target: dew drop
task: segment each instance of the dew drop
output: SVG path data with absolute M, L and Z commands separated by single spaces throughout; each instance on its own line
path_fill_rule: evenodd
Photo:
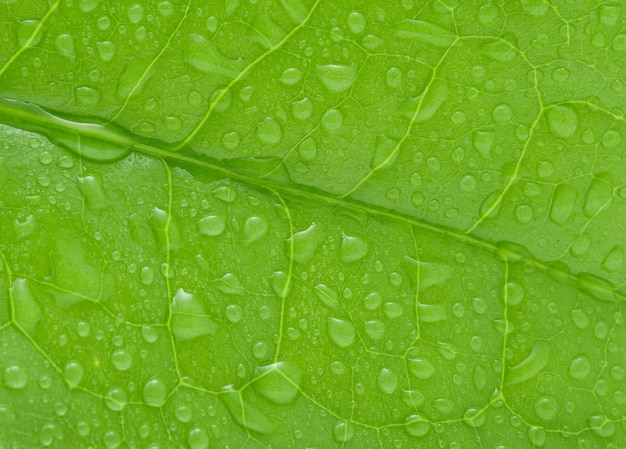
M 127 397 L 126 392 L 122 389 L 118 387 L 114 387 L 109 390 L 104 398 L 105 405 L 111 410 L 115 411 L 119 411 L 123 409 L 127 402 Z
M 368 294 L 364 299 L 363 297 L 363 306 L 364 306 L 366 310 L 373 310 L 377 309 L 380 305 L 382 301 L 382 296 L 377 292 L 373 292 Z
M 69 34 L 62 34 L 57 37 L 55 43 L 56 47 L 59 52 L 65 56 L 71 59 L 75 58 L 76 55 L 73 37 Z
M 136 23 L 142 21 L 144 16 L 144 6 L 138 3 L 135 3 L 128 7 L 127 14 L 128 18 L 131 22 Z
M 330 109 L 321 117 L 321 124 L 324 129 L 329 133 L 333 133 L 339 130 L 343 125 L 343 115 L 341 111 L 337 109 Z
M 190 422 L 193 417 L 193 415 L 192 411 L 188 406 L 184 405 L 180 405 L 175 409 L 174 414 L 176 418 L 179 422 L 185 423 Z
M 142 391 L 142 395 L 144 402 L 148 405 L 156 407 L 160 407 L 166 400 L 168 391 L 166 385 L 163 381 L 158 378 L 155 378 L 148 381 L 144 386 Z
M 330 64 L 328 65 L 318 65 L 316 69 L 318 77 L 327 90 L 334 93 L 339 93 L 348 90 L 354 83 L 357 73 L 357 65 L 348 65 Z
M 213 335 L 217 329 L 217 325 L 207 314 L 203 305 L 196 295 L 187 292 L 182 288 L 177 291 L 174 297 L 171 306 L 172 314 L 171 325 L 171 329 L 177 341 L 180 342 L 207 335 Z
M 492 114 L 492 117 L 496 123 L 505 123 L 510 122 L 513 114 L 513 109 L 507 104 L 502 104 L 495 107 Z
M 84 367 L 80 362 L 76 361 L 71 361 L 65 364 L 64 371 L 64 376 L 66 380 L 71 387 L 75 387 L 79 385 L 82 381 L 84 377 Z
M 414 358 L 412 359 L 408 359 L 408 367 L 410 372 L 415 376 L 420 379 L 427 379 L 432 377 L 435 371 L 433 364 L 429 361 L 425 359 L 421 358 Z
M 226 307 L 225 312 L 226 317 L 231 323 L 235 323 L 239 322 L 242 318 L 243 316 L 243 312 L 240 306 L 236 304 L 231 304 Z
M 314 160 L 317 156 L 317 145 L 315 141 L 312 137 L 307 137 L 298 147 L 298 154 L 303 160 L 308 162 Z
M 6 386 L 11 389 L 18 390 L 23 389 L 27 386 L 29 377 L 27 371 L 19 365 L 13 365 L 5 368 L 3 375 L 3 379 Z
M 265 220 L 262 217 L 254 216 L 247 219 L 244 225 L 243 230 L 243 235 L 244 245 L 248 245 L 262 238 L 266 234 L 268 230 L 268 226 Z
M 589 217 L 593 216 L 606 204 L 613 198 L 613 188 L 606 182 L 598 178 L 594 178 L 591 182 L 585 197 L 583 212 Z
M 355 236 L 350 236 L 342 232 L 342 241 L 339 253 L 340 259 L 345 263 L 351 263 L 363 259 L 367 252 L 367 246 L 365 241 L 363 238 Z
M 370 169 L 377 169 L 393 163 L 397 155 L 398 141 L 385 135 L 378 135 L 375 142 L 373 155 L 370 164 Z
M 212 194 L 215 198 L 228 203 L 231 203 L 235 201 L 237 197 L 237 192 L 233 186 L 227 185 L 223 185 L 218 187 L 212 191 Z
M 276 404 L 282 405 L 290 403 L 295 399 L 299 392 L 300 376 L 299 370 L 291 364 L 284 362 L 279 362 L 268 365 L 257 367 L 255 371 L 255 378 L 252 383 L 255 391 L 266 399 Z
M 296 68 L 287 68 L 281 75 L 279 79 L 283 84 L 291 86 L 296 84 L 300 82 L 303 76 L 302 72 Z
M 145 342 L 150 343 L 156 342 L 158 338 L 158 332 L 153 327 L 149 326 L 143 326 L 141 330 L 141 333 L 143 338 Z
M 333 429 L 333 437 L 337 442 L 341 443 L 350 441 L 354 436 L 354 428 L 350 423 L 346 422 L 339 422 Z
M 474 176 L 470 175 L 465 175 L 459 182 L 459 188 L 462 192 L 466 193 L 470 193 L 474 191 L 476 187 L 476 180 Z
M 292 114 L 296 119 L 301 120 L 306 120 L 310 118 L 313 112 L 313 105 L 309 98 L 306 97 L 301 100 L 296 101 L 292 102 Z
M 386 74 L 386 82 L 388 86 L 392 88 L 396 88 L 401 85 L 403 76 L 401 70 L 395 67 L 391 67 Z
M 420 418 L 416 414 L 411 416 L 407 417 L 404 427 L 407 433 L 412 436 L 417 437 L 423 437 L 429 432 L 431 425 L 428 421 Z
M 87 13 L 92 11 L 98 6 L 99 2 L 99 0 L 80 0 L 79 2 L 79 6 L 82 12 Z
M 371 338 L 375 340 L 382 338 L 385 334 L 386 330 L 386 325 L 381 321 L 376 319 L 374 320 L 364 321 L 364 329 L 367 335 Z
M 591 363 L 586 355 L 582 355 L 573 359 L 570 365 L 569 370 L 569 374 L 572 379 L 579 380 L 586 378 L 589 374 L 591 370 Z
M 260 142 L 267 145 L 275 145 L 281 142 L 283 137 L 282 132 L 282 127 L 274 118 L 270 117 L 265 117 L 259 124 L 257 128 L 256 134 Z
M 198 228 L 200 233 L 207 236 L 216 236 L 222 234 L 225 228 L 225 223 L 222 217 L 214 215 L 209 215 L 211 216 L 206 216 L 200 219 L 198 223 Z
M 546 436 L 545 430 L 539 427 L 533 427 L 535 426 L 529 428 L 528 432 L 528 436 L 529 440 L 534 446 L 541 447 L 545 444 Z
M 360 34 L 365 29 L 366 25 L 366 20 L 364 16 L 360 12 L 354 11 L 349 14 L 347 21 L 348 27 L 351 33 L 356 34 Z
M 473 408 L 468 408 L 464 413 L 463 417 L 464 423 L 473 428 L 477 428 L 482 426 L 485 422 L 486 418 L 484 413 L 479 409 Z
M 324 284 L 317 284 L 314 291 L 316 296 L 323 304 L 332 309 L 336 309 L 338 306 L 338 295 L 336 290 L 329 287 Z
M 187 442 L 189 446 L 189 449 L 207 449 L 209 446 L 209 436 L 205 430 L 199 428 L 195 428 L 190 430 L 187 436 Z
M 133 358 L 131 353 L 127 350 L 122 349 L 114 350 L 111 356 L 111 361 L 113 365 L 117 370 L 124 371 L 130 369 L 133 363 Z
M 344 348 L 353 344 L 355 339 L 356 334 L 354 326 L 351 322 L 345 320 L 334 318 L 329 318 L 327 324 L 327 330 L 330 338 L 338 347 Z
M 398 386 L 398 381 L 396 376 L 393 372 L 386 368 L 382 368 L 379 373 L 377 380 L 378 387 L 383 393 L 387 394 L 391 394 L 395 392 Z
M 85 86 L 81 86 L 76 89 L 76 100 L 78 104 L 85 106 L 92 107 L 96 105 L 100 102 L 101 98 L 101 92 L 98 90 L 91 87 Z
M 566 106 L 556 106 L 549 109 L 547 113 L 548 126 L 551 132 L 557 137 L 566 138 L 573 136 L 576 132 L 578 124 L 578 117 L 575 111 Z
M 624 252 L 622 247 L 616 244 L 607 254 L 604 258 L 601 264 L 602 268 L 606 271 L 610 273 L 618 271 L 622 267 L 624 260 Z
M 547 421 L 553 419 L 556 415 L 558 410 L 558 406 L 555 400 L 551 397 L 543 397 L 538 399 L 535 403 L 534 408 L 536 415 L 540 418 Z

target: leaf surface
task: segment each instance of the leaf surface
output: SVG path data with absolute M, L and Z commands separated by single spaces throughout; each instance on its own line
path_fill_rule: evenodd
M 626 173 L 623 167 L 625 14 L 623 2 L 461 2 L 456 0 L 379 2 L 308 0 L 199 2 L 195 1 L 4 1 L 0 3 L 0 415 L 1 447 L 207 448 L 212 447 L 614 447 L 624 441 L 626 338 L 623 322 Z

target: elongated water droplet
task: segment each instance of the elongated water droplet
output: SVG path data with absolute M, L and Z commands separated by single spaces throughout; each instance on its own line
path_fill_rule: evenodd
M 323 85 L 330 91 L 334 93 L 338 93 L 343 92 L 351 88 L 355 80 L 357 72 L 357 65 L 350 65 L 330 64 L 328 65 L 317 66 L 317 74 Z

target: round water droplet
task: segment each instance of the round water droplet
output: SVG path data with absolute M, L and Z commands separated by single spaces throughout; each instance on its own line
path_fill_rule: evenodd
M 207 449 L 209 446 L 209 436 L 205 430 L 199 428 L 195 428 L 190 430 L 187 436 L 187 442 L 189 446 L 189 449 Z
M 506 286 L 506 300 L 508 305 L 517 305 L 523 300 L 524 296 L 524 290 L 518 283 L 514 282 L 509 282 Z
M 301 100 L 292 102 L 292 114 L 296 119 L 301 120 L 306 120 L 312 116 L 313 108 L 313 103 L 308 99 L 310 98 L 306 97 Z
M 225 149 L 232 151 L 236 150 L 239 146 L 241 141 L 241 136 L 237 131 L 233 131 L 225 134 L 222 139 L 222 143 Z
M 557 137 L 566 138 L 573 136 L 577 130 L 578 120 L 578 116 L 574 110 L 565 106 L 556 106 L 548 109 L 547 114 L 548 126 L 551 132 Z
M 114 351 L 111 355 L 111 361 L 114 367 L 119 370 L 122 371 L 128 370 L 132 366 L 133 360 L 132 354 L 128 351 L 123 349 L 119 349 Z
M 420 358 L 408 359 L 408 366 L 411 373 L 415 376 L 420 379 L 426 379 L 431 378 L 435 371 L 433 364 L 429 361 L 425 359 Z
M 428 421 L 420 418 L 416 415 L 412 415 L 407 418 L 404 427 L 407 433 L 412 436 L 416 437 L 420 437 L 424 436 L 429 432 L 431 425 Z
M 231 323 L 235 323 L 239 322 L 242 318 L 243 316 L 243 312 L 240 306 L 236 304 L 232 304 L 228 306 L 227 305 L 225 312 L 225 314 L 227 318 Z
M 425 199 L 424 195 L 421 192 L 417 191 L 412 194 L 411 198 L 411 202 L 414 207 L 419 207 L 424 203 Z
M 349 31 L 354 34 L 359 34 L 365 29 L 366 25 L 366 20 L 364 16 L 360 12 L 354 11 L 349 14 L 347 22 Z
M 112 387 L 106 394 L 104 398 L 105 405 L 111 410 L 115 411 L 119 411 L 123 409 L 127 402 L 127 397 L 126 392 L 122 389 L 118 387 Z
M 617 146 L 621 142 L 622 136 L 620 132 L 616 130 L 607 130 L 603 135 L 601 139 L 602 145 L 607 148 L 612 148 Z
M 9 388 L 18 390 L 27 387 L 29 377 L 27 371 L 19 365 L 13 365 L 8 367 L 4 370 L 3 377 L 5 385 Z
M 193 416 L 192 410 L 187 406 L 185 405 L 181 405 L 176 408 L 174 413 L 177 420 L 183 423 L 185 423 L 190 422 Z
M 262 217 L 254 216 L 247 219 L 244 225 L 243 230 L 243 235 L 244 245 L 247 245 L 262 238 L 266 234 L 268 230 L 268 226 L 266 221 Z
M 542 419 L 547 421 L 552 419 L 556 417 L 558 410 L 558 406 L 556 401 L 551 397 L 541 397 L 535 402 L 534 409 L 537 416 Z
M 298 153 L 301 158 L 305 161 L 310 161 L 314 160 L 317 156 L 317 145 L 315 141 L 312 137 L 309 137 L 303 141 L 298 147 Z
M 505 123 L 511 121 L 513 114 L 513 109 L 508 104 L 502 104 L 495 107 L 493 111 L 492 116 L 495 122 L 500 123 Z
M 396 88 L 401 85 L 403 76 L 401 70 L 395 67 L 391 67 L 386 74 L 386 82 L 388 86 L 392 88 Z
M 354 326 L 351 322 L 335 318 L 328 318 L 327 329 L 330 339 L 338 346 L 343 348 L 350 346 L 354 342 L 356 334 Z
M 515 216 L 518 223 L 523 224 L 529 223 L 533 218 L 533 210 L 531 206 L 527 204 L 518 204 L 515 209 Z
M 113 430 L 109 430 L 104 434 L 103 439 L 104 446 L 108 449 L 116 449 L 120 447 L 122 441 L 119 433 Z
M 570 377 L 574 379 L 579 380 L 586 378 L 589 374 L 591 370 L 591 363 L 587 356 L 582 355 L 573 359 L 570 365 L 569 369 L 569 373 Z
M 288 68 L 282 73 L 280 77 L 280 81 L 284 84 L 289 86 L 294 85 L 300 82 L 303 76 L 302 72 L 296 68 Z
M 465 175 L 459 182 L 459 187 L 462 192 L 469 193 L 474 191 L 476 187 L 476 179 L 474 176 L 470 175 Z
M 223 218 L 215 215 L 211 215 L 201 218 L 198 223 L 198 228 L 201 234 L 208 236 L 216 236 L 222 234 L 225 229 L 225 222 Z
M 386 326 L 382 321 L 375 319 L 377 320 L 371 320 L 364 322 L 364 328 L 367 335 L 372 339 L 377 340 L 383 337 L 386 331 Z
M 368 310 L 373 310 L 377 309 L 380 305 L 382 301 L 382 296 L 377 292 L 373 292 L 368 294 L 364 299 L 363 297 L 363 306 Z
M 340 110 L 334 109 L 329 109 L 324 115 L 321 120 L 321 125 L 326 131 L 330 133 L 334 133 L 342 127 L 343 123 L 343 115 Z
M 158 5 L 157 9 L 160 14 L 165 17 L 167 17 L 174 13 L 174 5 L 168 1 L 163 1 L 158 4 Z
M 354 428 L 350 423 L 346 422 L 340 422 L 334 427 L 333 432 L 333 437 L 336 441 L 341 443 L 349 441 L 354 437 Z
M 144 6 L 138 3 L 135 3 L 128 7 L 127 14 L 128 18 L 131 22 L 135 23 L 139 22 L 143 20 L 144 12 Z
M 149 326 L 143 326 L 141 331 L 142 335 L 142 336 L 146 342 L 151 343 L 156 342 L 158 338 L 158 332 L 153 327 Z
M 146 404 L 151 406 L 160 407 L 165 401 L 167 397 L 167 388 L 165 383 L 161 379 L 155 378 L 146 383 L 143 388 L 142 393 L 142 397 Z
M 485 422 L 485 413 L 482 412 L 482 410 L 475 408 L 468 408 L 464 413 L 463 418 L 464 422 L 469 426 L 475 428 L 481 427 Z
M 382 368 L 379 373 L 377 381 L 378 387 L 382 392 L 387 394 L 391 394 L 395 392 L 398 386 L 398 381 L 396 376 L 393 372 L 386 368 Z
M 357 65 L 352 65 L 330 64 L 328 65 L 316 66 L 318 76 L 324 87 L 332 93 L 338 93 L 343 92 L 351 88 L 356 78 L 357 72 Z
M 282 132 L 282 127 L 274 118 L 270 117 L 266 117 L 258 125 L 256 133 L 257 137 L 261 143 L 268 145 L 275 145 L 281 142 L 283 137 Z
M 255 378 L 252 384 L 256 392 L 268 400 L 276 404 L 282 405 L 287 404 L 293 401 L 299 393 L 300 373 L 296 367 L 286 362 L 278 362 L 273 364 L 264 366 L 257 367 L 255 371 Z
M 73 37 L 69 34 L 62 34 L 57 37 L 55 43 L 58 51 L 65 56 L 69 58 L 73 58 L 76 56 L 74 42 Z
M 545 444 L 546 436 L 545 430 L 539 427 L 530 427 L 528 431 L 528 436 L 529 440 L 534 446 L 541 447 Z
M 339 253 L 341 260 L 345 263 L 351 263 L 362 259 L 367 254 L 367 246 L 365 241 L 363 238 L 356 236 L 352 236 L 342 233 L 342 241 Z
M 82 382 L 84 375 L 84 370 L 83 366 L 80 362 L 76 361 L 70 361 L 65 365 L 64 372 L 64 376 L 69 385 L 73 387 L 78 386 Z

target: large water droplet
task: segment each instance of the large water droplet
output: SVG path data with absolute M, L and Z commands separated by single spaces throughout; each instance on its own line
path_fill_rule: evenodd
M 315 251 L 320 243 L 319 238 L 320 229 L 314 222 L 306 230 L 295 233 L 291 238 L 287 239 L 286 247 L 288 252 L 292 254 L 293 260 L 301 264 L 306 264 L 314 257 Z M 293 253 L 292 251 L 291 244 L 293 244 Z
M 558 184 L 554 192 L 550 209 L 549 217 L 555 224 L 562 225 L 568 221 L 571 214 L 574 209 L 577 199 L 578 194 L 575 188 L 568 184 Z
M 16 322 L 28 333 L 31 334 L 35 331 L 36 326 L 42 317 L 42 313 L 40 308 L 31 292 L 27 279 L 19 278 L 14 280 L 11 289 L 13 297 L 14 310 Z
M 419 42 L 423 45 L 442 47 L 450 47 L 455 41 L 457 37 L 455 33 L 440 26 L 433 23 L 419 20 L 407 20 L 401 22 L 395 29 L 395 35 L 400 38 Z
M 71 59 L 75 58 L 76 55 L 73 37 L 69 34 L 62 34 L 57 37 L 55 43 L 56 47 L 59 52 L 65 56 Z
M 345 263 L 351 263 L 362 259 L 367 254 L 367 244 L 363 238 L 356 236 L 352 236 L 342 233 L 342 241 L 339 253 L 340 259 Z
M 374 149 L 374 153 L 370 162 L 370 169 L 377 169 L 393 163 L 397 155 L 396 149 L 398 148 L 398 141 L 385 135 L 380 135 L 376 137 Z
M 115 411 L 119 411 L 123 409 L 127 402 L 127 396 L 126 392 L 122 389 L 118 387 L 114 387 L 109 390 L 104 398 L 105 405 L 111 410 Z
M 171 307 L 172 313 L 171 324 L 171 328 L 176 340 L 180 342 L 202 336 L 215 334 L 217 329 L 217 325 L 207 314 L 202 304 L 196 296 L 179 289 L 173 299 Z
M 200 428 L 195 428 L 190 430 L 187 436 L 187 442 L 190 449 L 207 449 L 209 446 L 209 436 L 206 431 Z
M 165 401 L 167 397 L 168 391 L 167 387 L 163 380 L 158 378 L 154 378 L 145 383 L 142 391 L 142 395 L 144 402 L 148 405 L 156 407 L 160 407 Z
M 353 425 L 348 422 L 339 422 L 333 429 L 333 437 L 337 442 L 341 443 L 350 441 L 354 436 L 354 430 Z
M 595 215 L 600 209 L 612 199 L 613 193 L 612 187 L 606 182 L 598 178 L 594 178 L 592 181 L 586 194 L 583 210 L 588 217 Z
M 323 85 L 330 91 L 334 93 L 342 92 L 352 87 L 356 77 L 357 71 L 357 65 L 350 65 L 331 64 L 327 65 L 317 65 L 317 74 Z
M 360 12 L 354 11 L 349 14 L 347 21 L 348 27 L 351 33 L 356 34 L 360 34 L 365 28 L 366 24 L 366 20 L 364 16 Z
M 414 358 L 412 359 L 408 359 L 408 367 L 410 372 L 415 376 L 420 379 L 426 379 L 430 378 L 434 374 L 435 370 L 434 366 L 429 360 L 421 358 Z
M 64 376 L 66 380 L 71 387 L 75 387 L 79 385 L 82 381 L 84 376 L 84 367 L 80 362 L 76 361 L 69 361 L 64 368 Z
M 578 121 L 578 117 L 575 111 L 566 106 L 556 106 L 548 109 L 547 114 L 548 125 L 551 132 L 558 137 L 565 138 L 573 136 L 577 129 Z
M 591 363 L 587 356 L 582 355 L 574 358 L 570 364 L 569 371 L 570 377 L 574 379 L 579 380 L 586 378 L 589 374 L 591 370 Z
M 407 417 L 404 427 L 407 433 L 412 436 L 419 437 L 425 436 L 429 432 L 431 425 L 429 422 L 423 419 L 416 415 L 411 416 Z
M 282 141 L 283 133 L 281 125 L 274 118 L 270 117 L 265 117 L 259 124 L 257 128 L 256 134 L 261 143 L 269 145 L 276 145 Z
M 353 344 L 355 339 L 356 333 L 354 325 L 350 322 L 345 320 L 334 318 L 329 318 L 327 324 L 327 329 L 330 339 L 338 346 L 344 348 Z
M 222 234 L 225 229 L 225 222 L 223 218 L 219 216 L 213 215 L 209 215 L 211 216 L 206 216 L 200 219 L 198 223 L 198 228 L 200 233 L 207 236 L 216 236 Z
M 398 386 L 398 382 L 397 377 L 392 371 L 386 368 L 382 368 L 379 373 L 377 381 L 378 388 L 384 393 L 388 394 L 392 394 L 396 390 Z
M 553 419 L 557 414 L 558 410 L 558 406 L 554 398 L 550 397 L 541 397 L 535 402 L 534 406 L 535 412 L 539 418 L 547 421 Z
M 114 351 L 111 355 L 111 361 L 114 367 L 118 370 L 123 371 L 128 370 L 132 366 L 133 360 L 132 354 L 127 350 L 123 349 L 119 349 Z
M 255 241 L 259 240 L 266 234 L 268 230 L 268 226 L 266 221 L 262 217 L 254 216 L 247 219 L 244 225 L 243 230 L 243 237 L 244 245 L 248 245 Z
M 26 388 L 29 378 L 27 371 L 22 367 L 18 365 L 13 365 L 5 368 L 3 375 L 3 379 L 6 386 L 11 389 L 18 390 Z
M 316 284 L 314 292 L 317 297 L 323 304 L 332 309 L 336 309 L 338 306 L 338 295 L 336 290 L 329 287 L 324 284 Z
M 300 374 L 299 370 L 289 363 L 283 362 L 278 362 L 270 365 L 257 367 L 255 371 L 255 378 L 252 384 L 256 392 L 270 401 L 280 405 L 287 404 L 293 401 L 299 392 Z

